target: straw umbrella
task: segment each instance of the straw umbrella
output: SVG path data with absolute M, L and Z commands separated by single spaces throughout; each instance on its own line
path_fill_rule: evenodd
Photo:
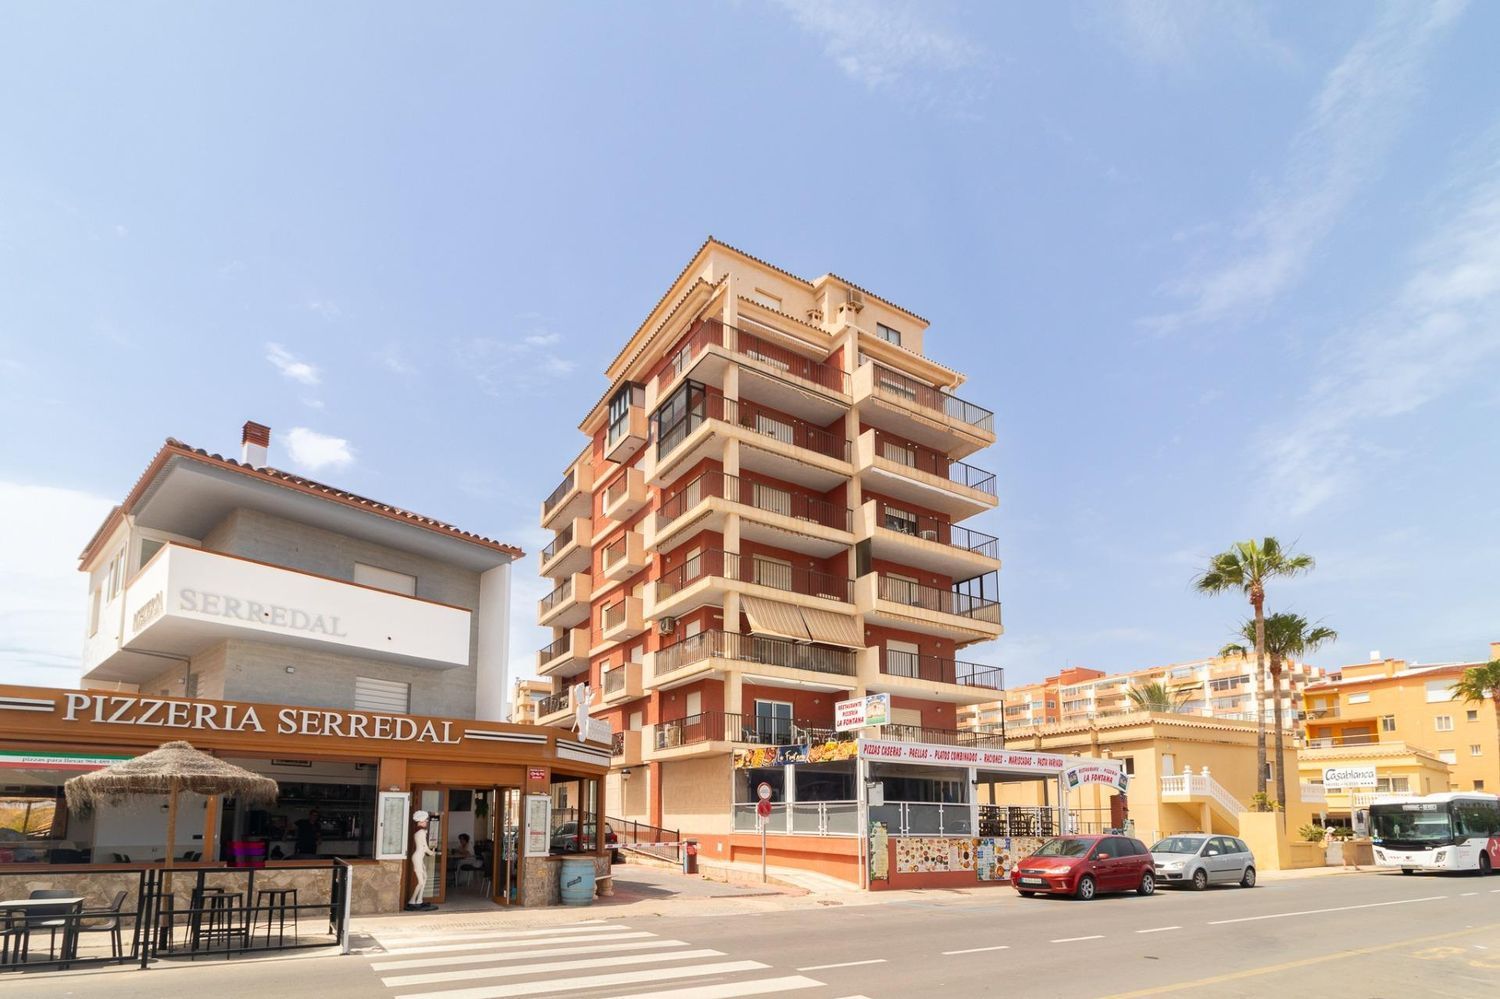
M 145 754 L 68 780 L 64 787 L 69 810 L 85 815 L 101 803 L 131 796 L 168 794 L 168 815 L 165 865 L 169 872 L 174 862 L 176 821 L 179 794 L 184 791 L 205 795 L 231 794 L 247 804 L 273 804 L 279 792 L 276 781 L 197 750 L 185 741 L 173 741 Z

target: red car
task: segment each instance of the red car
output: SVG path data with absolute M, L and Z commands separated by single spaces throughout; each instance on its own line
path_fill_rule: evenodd
M 1021 896 L 1030 897 L 1039 893 L 1070 895 L 1083 900 L 1092 899 L 1098 892 L 1121 892 L 1136 891 L 1143 895 L 1152 895 L 1156 889 L 1153 859 L 1147 847 L 1139 840 L 1119 835 L 1057 837 L 1050 840 L 1034 853 L 1018 864 L 1012 881 Z

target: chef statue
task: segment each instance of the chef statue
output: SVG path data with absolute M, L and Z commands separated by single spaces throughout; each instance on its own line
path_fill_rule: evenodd
M 587 741 L 589 725 L 592 694 L 592 689 L 586 682 L 573 685 L 572 694 L 575 710 L 574 729 L 581 741 Z
M 428 831 L 430 818 L 429 813 L 423 810 L 417 810 L 412 817 L 415 824 L 410 860 L 414 876 L 414 889 L 405 908 L 409 911 L 436 910 L 437 906 L 424 900 L 425 891 L 427 883 L 427 861 L 433 854 Z

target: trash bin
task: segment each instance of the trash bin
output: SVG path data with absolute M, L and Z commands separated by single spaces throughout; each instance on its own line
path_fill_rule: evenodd
M 683 856 L 683 874 L 698 874 L 698 843 L 694 840 L 687 840 L 684 845 Z

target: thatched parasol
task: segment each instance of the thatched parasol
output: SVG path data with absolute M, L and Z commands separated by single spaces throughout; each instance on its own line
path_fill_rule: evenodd
M 207 796 L 229 794 L 248 804 L 274 804 L 280 791 L 276 781 L 197 750 L 185 741 L 173 741 L 145 754 L 68 780 L 64 786 L 69 811 L 85 815 L 101 803 L 133 796 L 168 794 L 166 866 L 171 869 L 174 860 L 176 813 L 180 791 L 188 791 Z

